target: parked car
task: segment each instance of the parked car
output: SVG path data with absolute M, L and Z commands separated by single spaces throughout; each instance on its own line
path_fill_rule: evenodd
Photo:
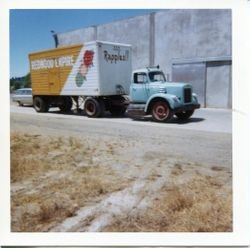
M 17 102 L 19 106 L 28 105 L 33 105 L 32 90 L 31 88 L 24 88 L 16 90 L 13 96 L 12 97 L 12 101 Z

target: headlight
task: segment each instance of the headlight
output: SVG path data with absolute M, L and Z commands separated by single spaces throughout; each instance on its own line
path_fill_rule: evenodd
M 195 101 L 198 101 L 197 95 L 194 93 L 192 93 L 192 96 Z

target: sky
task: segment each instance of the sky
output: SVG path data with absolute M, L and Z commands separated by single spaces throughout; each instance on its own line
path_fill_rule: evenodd
M 28 54 L 34 52 L 46 49 L 54 48 L 54 40 L 50 31 L 53 30 L 58 33 L 61 33 L 72 30 L 111 22 L 117 20 L 125 19 L 131 17 L 146 14 L 156 10 L 144 9 L 136 9 L 128 10 L 118 9 L 108 10 L 97 9 L 93 10 L 89 9 L 82 10 L 78 9 L 72 10 L 59 10 L 53 9 L 50 10 L 46 9 L 42 10 L 38 9 L 26 10 L 22 9 L 18 10 L 10 10 L 10 77 L 20 77 L 26 75 L 29 71 Z

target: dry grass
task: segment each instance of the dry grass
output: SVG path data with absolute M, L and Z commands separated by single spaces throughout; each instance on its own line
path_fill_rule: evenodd
M 68 167 L 75 161 L 71 159 L 78 153 L 85 155 L 86 151 L 89 151 L 86 148 L 87 145 L 79 143 L 76 139 L 70 137 L 64 140 L 60 137 L 55 138 L 47 137 L 49 138 L 40 137 L 40 135 L 31 135 L 27 134 L 11 133 L 11 182 L 17 182 L 22 180 L 24 181 L 30 178 L 43 172 L 55 169 L 60 169 L 62 164 L 64 168 L 66 164 Z
M 105 231 L 118 231 L 137 232 L 142 231 L 146 232 L 150 231 L 159 232 L 228 232 L 232 231 L 232 194 L 231 190 L 228 186 L 224 187 L 219 179 L 214 178 L 202 175 L 198 175 L 182 185 L 173 185 L 164 187 L 161 193 L 161 197 L 154 200 L 150 208 L 143 212 L 121 218 L 117 220 L 106 228 Z M 179 174 L 180 169 L 177 165 L 172 172 L 174 174 Z
M 65 139 L 54 137 L 42 137 L 34 135 L 12 133 L 11 138 L 11 176 L 12 188 L 11 211 L 12 231 L 47 231 L 58 223 L 62 221 L 66 218 L 74 215 L 78 209 L 106 194 L 124 188 L 126 183 L 113 172 L 110 168 L 106 168 L 99 164 L 94 164 L 92 158 L 97 155 L 96 145 L 92 146 L 86 141 L 82 142 L 77 139 L 72 137 Z
M 178 164 L 175 164 L 175 165 L 172 170 L 171 173 L 171 174 L 175 176 L 179 176 L 179 175 L 183 174 L 184 170 L 183 171 L 182 165 Z
M 11 138 L 11 231 L 49 231 L 68 217 L 74 216 L 80 208 L 93 206 L 111 193 L 126 188 L 130 182 L 128 178 L 115 167 L 111 167 L 112 163 L 119 163 L 119 151 L 117 147 L 121 145 L 110 142 L 92 142 L 87 139 L 82 139 L 58 137 L 48 137 L 44 136 L 12 133 Z M 166 183 L 157 195 L 149 195 L 147 190 L 137 193 L 142 195 L 142 199 L 147 197 L 152 198 L 152 203 L 149 208 L 142 210 L 134 209 L 128 212 L 127 216 L 116 216 L 113 222 L 102 231 L 143 231 L 166 232 L 227 232 L 232 231 L 232 198 L 230 173 L 223 167 L 217 165 L 212 167 L 210 173 L 204 175 L 197 172 L 199 167 L 185 166 L 179 162 L 174 164 L 169 174 L 173 181 L 166 175 Z M 164 182 L 166 174 L 162 174 L 160 168 L 153 166 L 149 173 L 145 178 L 148 183 L 160 180 Z M 147 153 L 147 160 L 156 165 L 156 154 Z M 89 222 L 95 217 L 91 215 Z M 143 170 L 143 166 L 137 171 Z

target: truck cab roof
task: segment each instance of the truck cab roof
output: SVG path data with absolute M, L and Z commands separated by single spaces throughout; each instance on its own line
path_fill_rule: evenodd
M 146 73 L 155 71 L 158 72 L 162 72 L 162 70 L 161 70 L 157 67 L 144 67 L 146 68 L 142 68 L 134 70 L 133 73 Z

